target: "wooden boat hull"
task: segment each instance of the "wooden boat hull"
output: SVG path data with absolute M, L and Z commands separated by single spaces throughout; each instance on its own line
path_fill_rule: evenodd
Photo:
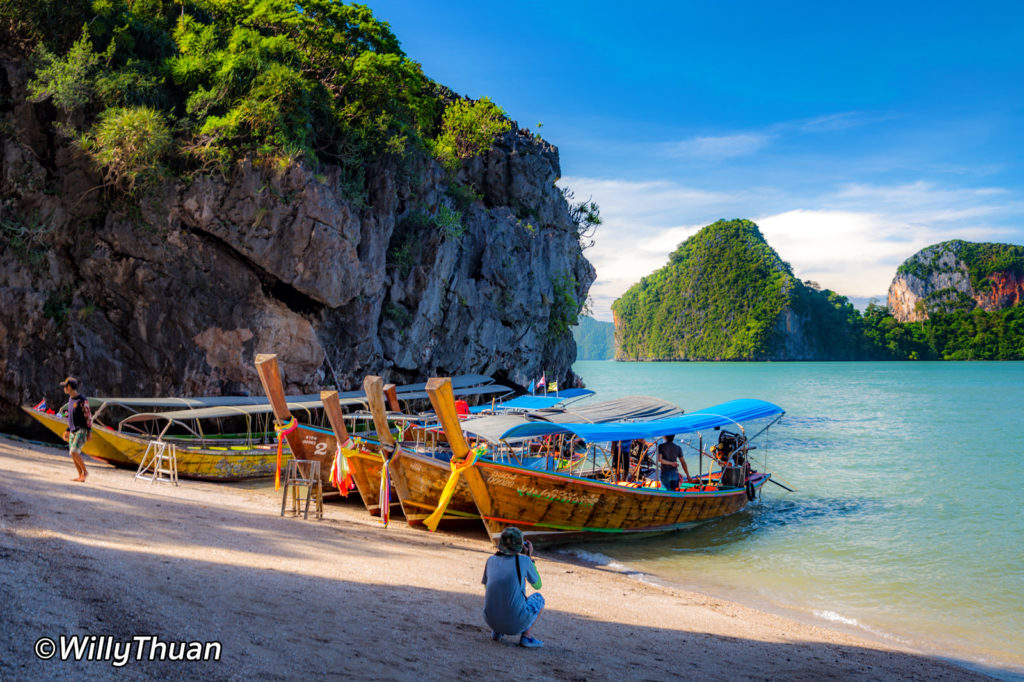
M 390 465 L 391 478 L 407 522 L 413 526 L 422 526 L 425 519 L 436 509 L 441 493 L 452 471 L 448 462 L 412 450 L 401 448 L 392 459 Z M 480 515 L 465 478 L 461 477 L 449 504 L 439 523 L 438 528 L 474 527 L 480 523 Z
M 233 481 L 254 479 L 272 476 L 276 470 L 277 446 L 270 444 L 252 447 L 238 446 L 217 446 L 207 447 L 175 443 L 178 475 L 185 478 L 215 481 Z M 127 455 L 134 467 L 138 467 L 151 440 L 107 429 L 95 430 L 93 434 Z M 292 455 L 286 448 L 282 455 L 282 468 Z
M 330 473 L 333 466 L 337 450 L 337 438 L 334 432 L 300 423 L 297 429 L 287 440 L 293 451 L 295 458 L 320 462 L 320 480 L 325 487 L 330 486 Z
M 671 492 L 652 488 L 629 488 L 608 483 L 479 459 L 465 474 L 474 499 L 489 534 L 495 542 L 505 527 L 517 525 L 533 543 L 547 544 L 609 539 L 624 535 L 646 535 L 668 532 L 734 513 L 744 508 L 749 501 L 746 489 Z M 768 475 L 756 474 L 751 478 L 755 494 L 768 479 Z
M 380 491 L 383 463 L 382 455 L 375 451 L 376 446 L 365 442 L 358 442 L 356 448 L 344 451 L 346 456 L 349 470 L 368 512 L 374 516 L 381 516 L 380 497 Z M 393 514 L 401 510 L 401 506 L 397 492 L 394 488 L 394 478 L 392 477 L 391 501 L 389 513 Z
M 253 447 L 237 446 L 221 446 L 205 447 L 175 442 L 178 473 L 180 477 L 203 480 L 224 481 L 244 480 L 272 476 L 276 467 L 276 445 L 266 445 Z M 149 445 L 150 439 L 117 431 L 100 424 L 94 424 L 91 437 L 83 449 L 83 453 L 123 468 L 138 468 Z M 58 417 L 25 407 L 25 411 L 56 434 L 61 435 L 66 427 L 66 422 Z M 292 457 L 287 449 L 282 455 L 282 464 Z

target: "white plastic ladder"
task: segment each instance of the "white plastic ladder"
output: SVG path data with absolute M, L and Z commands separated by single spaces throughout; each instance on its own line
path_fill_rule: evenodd
M 150 441 L 145 452 L 134 479 L 148 480 L 151 484 L 157 481 L 171 482 L 177 487 L 178 481 L 176 450 L 175 444 L 158 440 Z

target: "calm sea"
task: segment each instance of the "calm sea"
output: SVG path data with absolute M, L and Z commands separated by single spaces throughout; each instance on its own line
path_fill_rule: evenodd
M 761 499 L 741 513 L 688 530 L 649 539 L 581 546 L 578 552 L 594 560 L 613 560 L 625 569 L 755 606 L 829 624 L 982 666 L 989 672 L 1012 678 L 1024 671 L 1024 363 L 625 363 L 580 361 L 573 367 L 600 399 L 640 393 L 661 397 L 692 411 L 738 397 L 761 398 L 781 405 L 788 414 L 770 430 L 767 453 L 769 471 L 798 492 L 768 485 Z M 689 456 L 691 472 L 697 458 Z

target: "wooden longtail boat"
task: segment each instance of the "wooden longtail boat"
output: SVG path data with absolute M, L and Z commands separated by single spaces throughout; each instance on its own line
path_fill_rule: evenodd
M 459 472 L 464 477 L 490 536 L 496 542 L 504 527 L 517 526 L 535 543 L 561 543 L 668 532 L 739 511 L 756 496 L 771 474 L 751 471 L 747 463 L 748 447 L 744 436 L 741 452 L 734 453 L 734 462 L 742 460 L 744 466 L 722 469 L 729 475 L 701 474 L 696 482 L 675 492 L 653 487 L 629 487 L 597 479 L 594 469 L 587 475 L 541 471 L 510 462 L 500 462 L 472 455 L 458 421 L 449 384 L 443 379 L 432 379 L 426 388 L 448 437 Z M 648 422 L 613 424 L 572 424 L 534 423 L 518 426 L 503 434 L 504 439 L 527 438 L 568 432 L 588 443 L 655 438 L 670 435 L 693 433 L 756 419 L 779 419 L 785 413 L 780 407 L 761 401 L 741 400 L 683 416 Z M 734 479 L 737 469 L 741 472 L 738 480 Z
M 550 401 L 523 401 L 502 413 L 460 421 L 460 427 L 470 439 L 471 446 L 487 443 L 492 454 L 502 447 L 499 436 L 510 427 L 535 420 L 558 421 L 585 421 L 602 422 L 629 417 L 637 419 L 654 419 L 683 414 L 681 409 L 667 402 L 651 398 L 631 396 L 625 398 L 593 404 L 579 408 L 566 408 Z M 438 506 L 438 502 L 451 473 L 451 448 L 413 448 L 402 446 L 391 460 L 391 476 L 396 491 L 401 501 L 406 520 L 413 526 L 422 526 Z M 461 527 L 479 522 L 480 517 L 467 482 L 460 477 L 442 516 L 431 520 L 429 529 Z M 548 450 L 542 445 L 531 454 L 544 456 Z M 532 404 L 533 412 L 523 409 Z
M 229 442 L 214 444 L 202 438 L 190 439 L 166 439 L 175 444 L 178 474 L 182 477 L 204 480 L 227 481 L 264 477 L 273 474 L 276 457 L 276 447 L 269 444 L 233 444 Z M 161 439 L 138 434 L 128 433 L 94 422 L 91 437 L 82 450 L 85 454 L 123 468 L 137 468 L 151 443 Z M 67 425 L 65 419 L 26 407 L 25 411 L 57 435 L 62 434 Z
M 319 462 L 321 482 L 326 486 L 330 484 L 330 472 L 338 446 L 338 440 L 333 430 L 318 428 L 308 424 L 299 423 L 292 414 L 285 395 L 276 354 L 258 354 L 255 359 L 256 369 L 278 424 L 279 436 L 285 439 L 294 458 Z M 278 476 L 281 468 L 274 466 Z
M 323 395 L 304 395 L 285 400 L 282 386 L 278 392 L 280 399 L 271 407 L 268 398 L 243 396 L 180 398 L 124 397 L 88 398 L 94 414 L 92 436 L 83 448 L 83 454 L 125 468 L 137 468 L 151 442 L 161 439 L 176 445 L 179 475 L 188 478 L 223 481 L 257 478 L 274 475 L 277 465 L 277 448 L 270 438 L 249 428 L 246 433 L 225 435 L 204 433 L 198 425 L 203 421 L 245 417 L 247 424 L 252 417 L 274 411 L 277 418 L 287 421 L 293 411 L 309 415 L 323 408 Z M 333 430 L 305 424 L 297 436 L 288 436 L 289 448 L 282 450 L 282 466 L 290 456 L 291 447 L 302 447 L 303 458 L 322 460 L 322 476 L 327 483 L 337 441 Z M 459 392 L 475 395 L 505 394 L 509 389 L 493 384 L 493 379 L 482 375 L 465 375 L 458 378 Z M 25 412 L 59 437 L 67 427 L 66 418 L 29 406 L 22 406 Z M 398 387 L 388 385 L 387 396 L 395 410 L 401 400 L 425 399 L 424 383 Z M 102 422 L 113 413 L 113 408 L 122 408 L 131 415 L 119 422 L 116 429 Z M 349 392 L 340 396 L 346 404 L 364 406 L 361 392 Z M 166 409 L 162 412 L 138 412 L 137 409 Z M 145 431 L 151 424 L 159 424 L 152 434 Z M 172 425 L 176 426 L 184 435 L 169 432 Z
M 396 444 L 389 425 L 384 404 L 385 386 L 381 377 L 371 375 L 364 378 L 364 389 L 373 419 L 375 440 L 362 439 L 350 456 L 347 452 L 349 469 L 367 509 L 372 515 L 381 516 L 383 511 L 381 498 L 383 474 L 385 463 L 393 454 Z M 390 514 L 401 510 L 400 502 L 389 475 L 387 494 L 389 508 L 388 519 Z M 398 407 L 394 400 L 391 405 L 393 410 Z
M 437 507 L 439 499 L 451 472 L 449 462 L 439 458 L 436 453 L 427 454 L 414 449 L 400 448 L 390 461 L 390 476 L 407 522 L 413 526 L 422 526 Z M 463 479 L 459 479 L 450 501 L 432 529 L 477 526 L 482 521 L 467 482 Z
M 381 515 L 380 498 L 380 484 L 383 461 L 383 451 L 377 442 L 368 438 L 352 439 L 346 429 L 340 408 L 327 407 L 327 414 L 333 428 L 324 429 L 294 420 L 285 397 L 276 354 L 261 354 L 256 357 L 256 368 L 275 415 L 281 425 L 291 425 L 295 428 L 285 428 L 284 435 L 295 458 L 320 462 L 321 480 L 326 487 L 331 485 L 331 470 L 334 465 L 339 441 L 346 446 L 340 450 L 346 459 L 347 468 L 369 513 L 376 516 Z M 326 405 L 337 400 L 337 392 L 331 400 L 331 392 L 324 392 L 321 397 L 327 396 Z M 382 411 L 384 390 L 383 381 L 376 377 L 380 384 L 381 406 Z M 395 512 L 400 509 L 396 494 L 392 498 Z M 369 401 L 371 408 L 375 402 Z

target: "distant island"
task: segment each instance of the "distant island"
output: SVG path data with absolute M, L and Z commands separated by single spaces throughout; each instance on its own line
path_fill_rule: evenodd
M 1018 245 L 953 241 L 929 246 L 906 260 L 898 269 L 889 291 L 887 306 L 870 303 L 862 315 L 844 296 L 809 281 L 799 281 L 792 269 L 766 242 L 756 223 L 739 220 L 722 220 L 707 226 L 678 246 L 666 266 L 642 279 L 613 304 L 617 360 L 864 360 L 895 359 L 1004 360 L 1024 358 L 1024 247 Z
M 577 360 L 612 360 L 615 356 L 614 324 L 600 321 L 588 316 L 581 315 L 578 319 L 578 324 L 572 328 L 573 336 L 577 346 Z

